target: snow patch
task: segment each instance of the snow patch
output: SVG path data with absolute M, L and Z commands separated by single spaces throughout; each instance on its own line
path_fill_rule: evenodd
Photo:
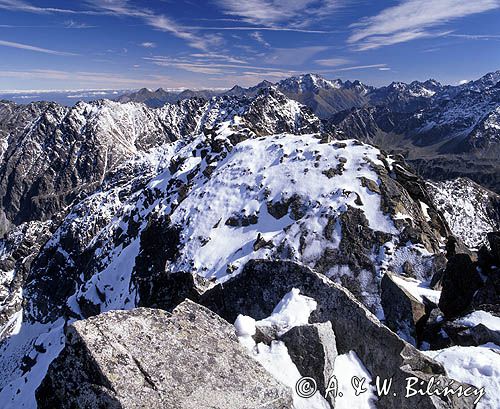
M 449 377 L 461 382 L 472 385 L 478 388 L 484 388 L 485 394 L 477 405 L 477 409 L 485 409 L 500 408 L 500 366 L 500 348 L 493 344 L 486 344 L 479 347 L 466 347 L 458 346 L 436 351 L 424 351 L 423 353 L 443 364 Z
M 469 327 L 473 327 L 477 325 L 482 324 L 491 330 L 496 331 L 500 331 L 500 318 L 493 315 L 485 311 L 478 310 L 473 312 L 462 318 L 455 320 L 455 323 Z

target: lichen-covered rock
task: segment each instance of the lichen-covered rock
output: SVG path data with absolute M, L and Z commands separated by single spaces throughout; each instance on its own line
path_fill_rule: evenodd
M 82 321 L 75 322 L 68 328 L 66 346 L 60 355 L 52 364 L 36 394 L 39 409 L 70 408 L 157 408 L 188 409 L 213 408 L 241 409 L 251 407 L 271 409 L 286 409 L 291 407 L 291 391 L 273 379 L 246 351 L 238 342 L 232 326 L 212 312 L 190 301 L 186 301 L 177 307 L 171 315 L 160 310 L 139 308 L 131 311 L 113 311 Z

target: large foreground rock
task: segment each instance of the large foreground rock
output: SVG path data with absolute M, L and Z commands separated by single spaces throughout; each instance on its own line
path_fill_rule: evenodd
M 258 320 L 271 315 L 274 306 L 293 288 L 298 288 L 303 295 L 314 298 L 318 304 L 317 309 L 311 313 L 309 322 L 314 323 L 330 321 L 335 334 L 338 353 L 343 354 L 353 350 L 364 364 L 374 379 L 378 376 L 393 379 L 391 394 L 380 398 L 377 404 L 378 408 L 398 409 L 413 408 L 425 409 L 446 408 L 473 408 L 472 398 L 466 398 L 427 396 L 418 395 L 405 398 L 406 378 L 411 377 L 418 377 L 420 386 L 425 389 L 432 376 L 447 386 L 451 380 L 446 378 L 444 369 L 441 365 L 425 356 L 386 327 L 344 288 L 304 266 L 293 262 L 253 260 L 248 262 L 240 275 L 206 292 L 200 301 L 229 321 L 234 321 L 238 314 L 248 315 Z
M 185 301 L 170 314 L 160 310 L 140 308 L 129 311 L 114 311 L 85 320 L 76 322 L 68 328 L 66 346 L 61 354 L 52 364 L 36 394 L 39 409 L 70 408 L 154 408 L 187 409 L 215 408 L 224 409 L 251 408 L 282 409 L 291 407 L 291 392 L 272 378 L 246 351 L 238 342 L 232 326 L 212 312 L 190 301 Z

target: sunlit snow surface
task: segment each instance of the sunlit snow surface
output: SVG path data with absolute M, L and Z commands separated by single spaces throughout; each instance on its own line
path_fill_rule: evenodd
M 464 317 L 455 320 L 455 323 L 469 327 L 473 327 L 479 324 L 483 324 L 484 325 L 491 330 L 496 331 L 500 331 L 500 318 L 489 313 L 485 311 L 478 310 L 473 312 L 469 314 Z
M 334 365 L 334 373 L 338 381 L 339 387 L 339 392 L 343 393 L 335 398 L 335 409 L 376 409 L 377 396 L 376 395 L 375 386 L 370 384 L 372 377 L 362 362 L 354 351 L 337 356 Z M 356 396 L 354 389 L 350 383 L 353 377 L 360 379 L 365 379 L 363 386 L 367 391 Z
M 294 409 L 317 409 L 330 408 L 323 396 L 318 392 L 309 399 L 300 398 L 296 392 L 295 387 L 301 376 L 295 365 L 290 358 L 286 345 L 281 341 L 273 341 L 269 346 L 262 343 L 256 344 L 252 338 L 256 330 L 256 326 L 272 326 L 277 329 L 277 334 L 282 335 L 293 327 L 307 324 L 310 315 L 317 307 L 316 301 L 308 297 L 301 295 L 299 290 L 294 288 L 284 296 L 275 308 L 271 316 L 257 322 L 251 317 L 239 315 L 235 323 L 235 329 L 240 341 L 249 351 L 254 358 L 260 363 L 278 380 L 292 389 L 294 394 Z M 336 357 L 332 375 L 336 377 L 339 387 L 338 392 L 342 392 L 335 398 L 335 407 L 342 409 L 375 409 L 374 403 L 376 399 L 374 386 L 370 384 L 371 376 L 355 352 L 351 351 Z M 351 384 L 351 377 L 365 378 L 364 385 L 368 391 L 356 397 Z
M 448 376 L 461 382 L 472 385 L 478 388 L 484 387 L 485 394 L 477 404 L 477 409 L 487 409 L 500 408 L 500 347 L 494 344 L 488 344 L 477 347 L 464 347 L 458 346 L 436 351 L 424 351 L 425 354 L 443 364 L 447 372 Z
M 271 240 L 276 244 L 284 241 L 300 255 L 299 246 L 304 247 L 305 261 L 316 259 L 325 249 L 338 247 L 341 237 L 330 240 L 325 239 L 323 232 L 330 216 L 344 212 L 347 205 L 363 209 L 372 229 L 392 233 L 397 233 L 389 217 L 380 211 L 380 196 L 361 186 L 359 179 L 362 175 L 377 182 L 378 177 L 370 167 L 370 163 L 382 164 L 377 157 L 379 151 L 367 145 L 357 145 L 347 140 L 345 149 L 322 143 L 316 138 L 305 136 L 279 135 L 239 143 L 219 166 L 208 181 L 200 180 L 188 196 L 172 214 L 172 222 L 183 226 L 183 254 L 172 268 L 179 271 L 193 270 L 206 277 L 223 278 L 227 273 L 228 265 L 233 265 L 237 273 L 250 258 L 263 257 L 270 254 L 270 249 L 253 250 L 253 244 L 260 232 L 265 240 Z M 287 215 L 277 220 L 268 213 L 266 201 L 275 202 L 289 198 L 297 194 L 303 197 L 308 207 L 306 217 L 297 222 Z M 238 213 L 249 215 L 258 215 L 258 222 L 245 228 L 236 229 L 224 224 L 228 218 Z M 338 165 L 341 157 L 347 160 L 343 174 L 330 179 L 322 173 Z M 355 205 L 356 193 L 360 196 L 363 205 Z M 298 242 L 305 230 L 304 244 Z
M 329 409 L 329 405 L 318 391 L 310 398 L 306 399 L 297 395 L 295 388 L 301 376 L 297 368 L 290 358 L 286 345 L 281 341 L 273 341 L 269 346 L 263 343 L 256 344 L 251 337 L 255 332 L 255 321 L 250 317 L 239 315 L 235 323 L 236 331 L 240 341 L 249 351 L 252 357 L 256 360 L 276 379 L 293 390 L 293 399 L 294 409 Z M 257 323 L 267 326 L 272 325 L 278 329 L 278 333 L 282 334 L 295 326 L 307 324 L 310 313 L 316 309 L 316 303 L 313 299 L 301 295 L 299 289 L 293 289 L 287 293 L 275 308 L 271 316 Z
M 99 306 L 101 311 L 132 308 L 137 304 L 138 296 L 131 280 L 136 257 L 140 249 L 140 235 L 153 212 L 166 214 L 181 230 L 179 255 L 166 266 L 171 271 L 188 271 L 222 282 L 239 273 L 248 259 L 282 257 L 277 251 L 281 248 L 287 248 L 287 257 L 314 267 L 327 249 L 338 249 L 342 234 L 339 222 L 335 222 L 328 237 L 325 232 L 330 219 L 335 220 L 350 207 L 363 210 L 371 229 L 388 233 L 394 238 L 387 244 L 393 250 L 391 254 L 373 252 L 373 260 L 376 271 L 383 267 L 397 272 L 410 256 L 418 273 L 418 262 L 426 256 L 418 246 L 398 242 L 399 233 L 389 215 L 382 212 L 380 196 L 362 185 L 360 178 L 364 177 L 381 184 L 373 165 L 384 166 L 378 149 L 352 140 L 322 144 L 316 135 L 296 135 L 282 134 L 243 141 L 221 155 L 211 152 L 209 137 L 201 134 L 183 139 L 122 164 L 126 177 L 120 177 L 120 168 L 109 178 L 104 180 L 102 188 L 73 208 L 45 247 L 53 248 L 62 255 L 67 266 L 73 266 L 77 261 L 61 239 L 66 230 L 80 232 L 81 245 L 86 248 L 96 247 L 92 254 L 94 268 L 87 277 L 80 276 L 81 283 L 75 282 L 75 292 L 67 301 L 67 306 L 77 317 L 81 312 L 77 300 L 83 298 Z M 61 319 L 51 324 L 22 322 L 14 331 L 10 328 L 0 328 L 4 340 L 0 357 L 0 398 L 9 408 L 34 407 L 34 391 L 43 377 L 49 364 L 62 348 L 64 324 Z M 300 197 L 304 214 L 294 220 L 290 211 L 278 219 L 269 214 L 267 204 L 288 200 L 294 195 Z M 362 289 L 373 288 L 374 294 L 363 292 L 362 296 L 377 308 L 377 279 L 372 272 L 364 271 L 357 276 Z M 227 219 L 238 216 L 255 216 L 254 224 L 236 227 L 226 224 Z M 230 122 L 222 124 L 215 139 L 225 144 L 237 117 Z M 353 276 L 348 266 L 332 266 L 328 275 L 337 281 L 341 275 Z M 37 319 L 41 313 L 35 300 L 27 299 L 24 314 Z M 26 355 L 37 357 L 35 365 L 24 374 L 20 367 L 21 358 Z M 124 234 L 117 243 L 114 238 L 119 230 L 127 232 L 131 219 L 137 226 L 135 235 Z M 46 353 L 37 353 L 34 346 L 40 336 L 52 340 L 45 343 Z M 324 173 L 344 162 L 343 173 L 329 177 Z M 258 235 L 271 245 L 254 248 Z M 296 115 L 296 105 L 286 106 L 288 116 Z M 208 163 L 202 151 L 208 149 L 215 161 Z M 182 196 L 180 185 L 190 186 L 187 195 Z M 169 167 L 174 158 L 181 164 L 175 169 Z M 210 166 L 214 169 L 210 176 L 203 174 Z M 97 225 L 104 226 L 88 237 Z M 142 132 L 141 125 L 134 123 L 138 133 Z M 110 125 L 109 132 L 121 133 Z M 62 266 L 61 274 L 66 274 Z

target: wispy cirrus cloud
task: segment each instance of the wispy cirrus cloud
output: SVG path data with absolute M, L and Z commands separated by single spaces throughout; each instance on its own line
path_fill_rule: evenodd
M 193 54 L 189 56 L 179 57 L 161 56 L 143 57 L 144 60 L 161 67 L 170 67 L 194 73 L 218 75 L 220 76 L 245 75 L 250 72 L 254 73 L 261 72 L 263 76 L 269 77 L 273 76 L 277 77 L 282 75 L 283 72 L 298 72 L 294 70 L 285 70 L 281 67 L 277 68 L 261 65 L 220 55 L 214 54 Z
M 336 67 L 352 63 L 353 61 L 349 59 L 345 58 L 330 58 L 328 59 L 321 59 L 315 60 L 315 63 L 322 66 L 329 67 Z
M 144 42 L 140 44 L 141 47 L 146 48 L 153 49 L 151 48 L 156 48 L 156 43 L 152 42 Z
M 0 0 L 0 9 L 11 11 L 25 12 L 29 13 L 40 14 L 67 14 L 74 15 L 78 14 L 95 15 L 103 14 L 92 10 L 80 10 L 65 8 L 44 7 L 35 5 L 29 2 L 22 0 Z
M 262 58 L 263 61 L 268 64 L 273 64 L 284 66 L 297 66 L 302 65 L 308 62 L 316 55 L 329 49 L 329 46 L 304 46 L 306 47 L 282 48 L 277 48 L 273 49 Z
M 221 74 L 234 73 L 235 69 L 250 68 L 244 61 L 242 65 L 239 60 L 234 60 L 217 55 L 207 54 L 194 54 L 189 57 L 176 57 L 162 56 L 144 57 L 143 59 L 156 65 L 162 67 L 170 67 L 194 73 L 218 75 Z
M 0 46 L 19 49 L 36 52 L 54 55 L 61 56 L 75 56 L 79 54 L 77 54 L 68 52 L 64 52 L 45 48 L 40 47 L 26 44 L 14 42 L 2 40 L 0 40 Z
M 131 17 L 141 19 L 146 24 L 155 29 L 171 33 L 175 36 L 184 40 L 192 47 L 202 50 L 206 50 L 211 47 L 218 46 L 222 43 L 223 39 L 221 35 L 217 34 L 207 34 L 201 35 L 194 29 L 184 27 L 167 16 L 155 12 L 147 8 L 137 7 L 131 4 L 130 0 L 87 0 L 83 3 L 88 7 L 81 10 L 77 9 L 63 8 L 43 7 L 35 5 L 24 0 L 0 0 L 0 9 L 6 10 L 39 14 L 100 15 L 109 15 L 119 17 Z M 81 25 L 79 27 L 75 26 L 66 28 L 86 28 Z
M 208 34 L 202 35 L 179 24 L 172 19 L 165 15 L 156 13 L 150 9 L 135 7 L 127 0 L 87 0 L 87 3 L 98 10 L 104 11 L 109 14 L 122 17 L 132 17 L 141 19 L 148 25 L 158 30 L 168 32 L 177 37 L 186 41 L 191 47 L 205 51 L 212 47 L 220 45 L 223 41 L 222 35 L 214 34 Z
M 225 14 L 235 16 L 241 17 L 243 21 L 252 24 L 259 24 L 265 26 L 272 26 L 289 24 L 293 27 L 304 27 L 310 24 L 312 19 L 317 20 L 330 14 L 344 4 L 344 0 L 247 0 L 243 1 L 239 0 L 217 0 L 217 2 Z
M 500 0 L 403 0 L 398 5 L 384 9 L 377 15 L 365 18 L 359 22 L 351 25 L 353 31 L 348 39 L 348 43 L 352 44 L 356 50 L 362 51 L 405 42 L 417 39 L 447 35 L 452 31 L 435 30 L 452 21 L 471 15 L 497 9 L 500 5 Z
M 64 23 L 64 27 L 68 29 L 85 29 L 94 28 L 97 26 L 86 24 L 88 23 L 79 22 L 72 20 L 68 20 Z
M 453 34 L 449 34 L 449 37 L 453 37 L 462 39 L 471 40 L 500 40 L 500 34 L 459 34 L 451 33 Z
M 389 70 L 391 69 L 386 65 L 388 64 L 370 64 L 368 65 L 361 65 L 346 67 L 339 68 L 335 69 L 336 72 L 340 72 L 356 70 L 370 69 Z
M 272 31 L 293 32 L 311 34 L 327 34 L 338 33 L 338 30 L 324 30 L 310 29 L 295 27 L 291 27 L 271 26 L 273 27 L 265 26 L 256 26 L 253 25 L 249 26 L 224 26 L 226 27 L 218 26 L 191 26 L 185 27 L 192 30 L 207 31 L 213 31 L 211 30 L 221 31 Z
M 240 64 L 248 64 L 246 63 L 248 62 L 241 58 L 236 57 L 223 54 L 215 53 L 193 53 L 189 55 L 194 58 L 206 60 L 224 61 L 229 63 Z
M 260 32 L 256 31 L 250 34 L 251 39 L 252 38 L 260 44 L 268 48 L 272 46 L 265 40 Z
M 39 79 L 46 81 L 59 82 L 66 84 L 68 80 L 77 83 L 79 87 L 86 88 L 103 88 L 144 86 L 153 86 L 163 85 L 172 87 L 177 86 L 186 86 L 183 83 L 176 81 L 170 77 L 162 75 L 147 75 L 140 78 L 109 72 L 79 71 L 47 70 L 41 69 L 35 69 L 31 70 L 22 70 L 16 71 L 0 70 L 0 78 L 15 78 L 28 80 Z

